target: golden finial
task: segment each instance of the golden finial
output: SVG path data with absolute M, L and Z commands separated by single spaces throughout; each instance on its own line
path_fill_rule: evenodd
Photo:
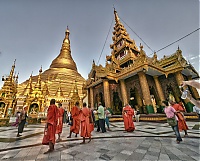
M 67 25 L 66 33 L 69 33 L 69 27 Z
M 39 71 L 41 74 L 42 70 L 42 64 L 41 67 Z
M 16 60 L 15 58 L 14 62 L 14 66 L 15 66 Z
M 119 18 L 116 10 L 115 9 L 114 7 L 114 12 L 116 24 L 117 23 L 119 22 Z

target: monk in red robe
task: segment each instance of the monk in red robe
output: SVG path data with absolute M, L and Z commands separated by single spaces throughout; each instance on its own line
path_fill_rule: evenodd
M 91 129 L 90 120 L 90 118 L 92 118 L 91 110 L 90 109 L 86 107 L 86 103 L 83 103 L 83 107 L 81 111 L 80 112 L 80 116 L 81 128 L 81 132 L 80 134 L 82 138 L 83 136 L 83 142 L 80 144 L 84 144 L 85 142 L 85 138 L 88 137 L 89 139 L 88 144 L 91 140 L 91 133 L 93 129 Z
M 57 138 L 56 142 L 60 142 L 62 139 L 61 140 L 60 136 L 62 132 L 63 127 L 63 123 L 64 109 L 63 110 L 62 105 L 60 102 L 58 105 L 58 123 L 56 129 L 56 134 L 58 134 L 58 140 Z
M 47 116 L 47 121 L 46 126 L 47 130 L 47 134 L 49 137 L 48 136 L 49 147 L 48 151 L 47 151 L 43 154 L 46 154 L 52 152 L 54 149 L 55 139 L 56 129 L 58 117 L 57 112 L 58 114 L 57 110 L 57 106 L 55 104 L 55 99 L 51 99 L 49 109 L 48 107 Z
M 80 125 L 80 120 L 79 116 L 80 112 L 79 102 L 76 102 L 74 107 L 72 108 L 71 113 L 72 120 L 72 124 L 70 128 L 70 135 L 66 138 L 71 138 L 71 136 L 72 132 L 76 134 L 75 136 L 76 138 L 78 133 L 79 135 Z
M 136 129 L 135 128 L 132 118 L 134 114 L 134 110 L 132 109 L 130 105 L 127 104 L 124 108 L 123 106 L 122 115 L 123 117 L 125 130 L 128 132 L 132 132 Z
M 179 131 L 180 131 L 184 130 L 185 134 L 185 137 L 188 136 L 187 129 L 188 131 L 188 127 L 185 120 L 184 115 L 182 112 L 185 112 L 185 110 L 181 105 L 176 103 L 172 101 L 170 101 L 170 103 L 175 110 L 176 110 L 177 114 L 176 114 L 178 118 L 178 125 Z

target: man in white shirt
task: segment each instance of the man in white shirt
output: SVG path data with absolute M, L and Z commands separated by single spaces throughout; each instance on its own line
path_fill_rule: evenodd
M 200 121 L 200 108 L 196 107 L 198 106 L 193 106 L 193 112 L 196 112 L 198 115 Z

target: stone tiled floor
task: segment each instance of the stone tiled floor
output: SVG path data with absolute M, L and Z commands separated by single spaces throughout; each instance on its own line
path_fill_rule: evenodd
M 77 137 L 67 138 L 69 131 L 69 126 L 65 124 L 64 125 L 62 136 L 63 141 L 55 144 L 55 151 L 49 154 L 43 154 L 49 147 L 41 144 L 43 133 L 44 125 L 40 124 L 36 125 L 29 125 L 25 127 L 23 135 L 19 138 L 16 137 L 17 129 L 16 127 L 0 127 L 0 160 L 19 161 L 40 161 L 50 160 L 54 161 L 65 160 L 86 160 L 90 161 L 97 160 L 103 160 L 124 161 L 122 160 L 133 161 L 138 160 L 147 161 L 151 160 L 154 161 L 159 160 L 163 161 L 174 160 L 184 160 L 189 161 L 196 160 L 200 160 L 199 144 L 200 136 L 200 130 L 193 130 L 192 127 L 199 122 L 187 122 L 189 128 L 188 132 L 190 137 L 184 138 L 182 143 L 178 144 L 174 141 L 176 140 L 173 130 L 165 123 L 135 122 L 136 130 L 131 133 L 125 132 L 124 129 L 123 122 L 111 122 L 111 131 L 104 133 L 93 131 L 92 136 L 92 141 L 84 145 L 80 144 L 83 138 Z M 184 136 L 184 132 L 181 132 L 181 136 Z

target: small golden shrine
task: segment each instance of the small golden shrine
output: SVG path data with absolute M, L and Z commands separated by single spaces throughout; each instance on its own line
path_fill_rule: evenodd
M 9 76 L 4 80 L 4 84 L 0 92 L 0 117 L 6 117 L 11 115 L 15 113 L 16 108 L 22 109 L 23 105 L 28 105 L 28 115 L 33 118 L 40 116 L 38 115 L 44 116 L 50 103 L 50 100 L 54 98 L 57 103 L 62 103 L 63 107 L 69 112 L 77 100 L 82 103 L 84 98 L 87 96 L 87 92 L 84 88 L 86 82 L 84 78 L 78 73 L 76 65 L 71 55 L 70 43 L 69 36 L 70 33 L 68 28 L 67 28 L 60 53 L 52 62 L 49 69 L 48 69 L 43 72 L 41 67 L 38 75 L 34 76 L 31 74 L 29 79 L 22 83 L 18 85 L 18 76 L 13 76 L 15 65 L 15 61 Z
M 182 51 L 178 48 L 176 52 L 169 56 L 164 56 L 162 59 L 158 60 L 156 52 L 151 58 L 147 56 L 142 44 L 140 44 L 139 49 L 136 45 L 135 41 L 131 39 L 125 28 L 121 22 L 116 10 L 114 10 L 115 24 L 112 39 L 114 43 L 110 45 L 111 51 L 111 55 L 106 56 L 106 63 L 104 68 L 102 65 L 96 65 L 93 60 L 92 68 L 88 76 L 87 82 L 88 96 L 88 102 L 91 106 L 97 108 L 98 102 L 102 102 L 104 106 L 109 107 L 116 113 L 121 114 L 122 108 L 125 104 L 129 104 L 133 107 L 140 110 L 141 113 L 162 113 L 162 101 L 168 98 L 173 99 L 177 102 L 182 101 L 186 108 L 187 112 L 191 112 L 193 105 L 187 99 L 183 100 L 180 99 L 181 93 L 179 87 L 182 81 L 197 78 L 200 76 L 190 63 L 189 65 L 182 55 Z M 199 96 L 197 90 L 189 87 L 189 89 L 194 98 L 198 98 Z

